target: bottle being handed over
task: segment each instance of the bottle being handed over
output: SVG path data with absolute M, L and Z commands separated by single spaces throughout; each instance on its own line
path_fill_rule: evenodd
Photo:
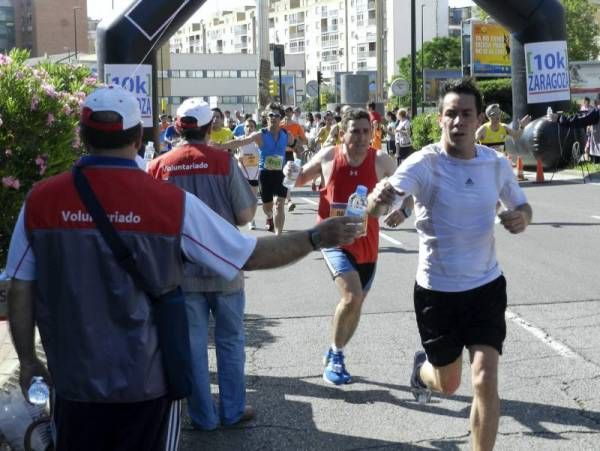
M 360 237 L 366 236 L 367 232 L 368 217 L 367 212 L 367 199 L 368 191 L 366 186 L 362 185 L 357 185 L 355 193 L 351 194 L 348 200 L 345 216 L 355 216 L 363 218 L 363 224 L 362 229 L 357 236 Z

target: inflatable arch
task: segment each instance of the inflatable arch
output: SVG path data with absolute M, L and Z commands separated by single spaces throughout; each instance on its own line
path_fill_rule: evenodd
M 509 153 L 522 156 L 525 164 L 534 165 L 539 158 L 547 169 L 554 168 L 563 162 L 563 149 L 571 145 L 561 139 L 557 124 L 545 119 L 548 105 L 554 112 L 568 110 L 570 102 L 566 48 L 566 28 L 563 7 L 558 0 L 473 0 L 511 32 L 511 52 L 513 95 L 513 120 L 529 114 L 535 119 L 527 126 L 521 139 L 513 146 L 508 146 Z M 127 85 L 138 91 L 139 96 L 147 99 L 140 104 L 145 110 L 145 137 L 150 140 L 156 133 L 152 128 L 157 122 L 158 99 L 150 86 L 156 86 L 156 51 L 204 4 L 206 0 L 136 0 L 119 14 L 108 21 L 101 22 L 97 30 L 97 50 L 99 74 L 102 79 Z M 566 73 L 566 82 L 562 76 Z

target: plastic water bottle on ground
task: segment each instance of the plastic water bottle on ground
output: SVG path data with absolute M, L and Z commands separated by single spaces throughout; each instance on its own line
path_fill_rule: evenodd
M 296 159 L 292 162 L 288 162 L 288 165 L 290 165 L 290 174 L 285 176 L 283 183 L 286 188 L 291 189 L 294 187 L 302 166 L 302 162 L 300 159 Z
M 43 377 L 39 376 L 33 376 L 31 384 L 28 390 L 28 396 L 29 400 L 32 404 L 41 405 L 45 405 L 49 399 L 49 387 L 44 381 Z
M 355 193 L 351 194 L 348 200 L 345 216 L 354 216 L 363 218 L 363 224 L 361 232 L 358 235 L 359 237 L 366 236 L 367 232 L 367 223 L 368 219 L 367 210 L 367 200 L 368 190 L 366 186 L 362 185 L 357 185 Z

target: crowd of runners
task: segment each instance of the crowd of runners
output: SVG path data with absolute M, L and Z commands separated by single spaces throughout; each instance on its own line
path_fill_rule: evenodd
M 494 224 L 497 217 L 508 233 L 523 233 L 533 213 L 503 153 L 476 143 L 476 139 L 496 145 L 503 136 L 520 134 L 497 122 L 496 105 L 485 110 L 492 125 L 480 129 L 485 113 L 481 93 L 470 78 L 446 84 L 439 101 L 440 141 L 417 151 L 412 147 L 410 120 L 405 110 L 390 111 L 383 118 L 370 103 L 365 109 L 342 106 L 332 111 L 303 114 L 297 107 L 270 104 L 259 119 L 213 108 L 197 97 L 184 100 L 171 123 L 164 117 L 160 153 L 140 172 L 132 161 L 141 145 L 140 115 L 136 100 L 118 87 L 101 88 L 90 95 L 82 107 L 81 134 L 89 154 L 79 162 L 107 212 L 132 212 L 139 222 L 113 224 L 139 262 L 156 296 L 180 285 L 184 293 L 191 344 L 193 384 L 187 405 L 193 426 L 204 431 L 253 419 L 254 409 L 246 403 L 244 369 L 245 356 L 244 313 L 246 299 L 242 270 L 274 268 L 296 261 L 313 250 L 320 250 L 340 297 L 332 317 L 331 342 L 324 345 L 324 381 L 337 386 L 353 382 L 344 353 L 359 324 L 362 306 L 374 281 L 377 266 L 380 216 L 388 227 L 397 227 L 414 213 L 420 245 L 414 295 L 415 314 L 423 348 L 415 353 L 410 385 L 416 399 L 426 403 L 433 391 L 452 395 L 460 385 L 463 348 L 468 349 L 473 392 L 470 422 L 473 450 L 490 450 L 494 445 L 499 421 L 498 364 L 505 336 L 506 283 L 495 255 Z M 90 221 L 73 219 L 69 212 L 84 210 L 68 172 L 35 185 L 19 217 L 11 243 L 7 271 L 14 283 L 9 297 L 12 334 L 21 364 L 21 383 L 25 394 L 31 376 L 41 375 L 54 385 L 58 449 L 81 449 L 97 438 L 99 449 L 116 449 L 111 444 L 127 441 L 143 449 L 176 449 L 178 438 L 179 404 L 169 399 L 156 355 L 158 347 L 151 315 L 146 292 L 130 280 Z M 318 193 L 319 203 L 314 227 L 305 231 L 285 231 L 285 213 L 296 208 L 287 179 L 298 173 L 294 186 L 309 186 Z M 347 200 L 360 184 L 369 192 L 366 229 L 361 220 L 344 215 Z M 208 322 L 214 317 L 219 402 L 212 399 L 208 365 Z M 267 237 L 239 231 L 238 227 L 258 228 L 254 218 L 259 202 L 266 218 Z M 38 324 L 50 371 L 34 354 L 33 325 Z M 108 343 L 98 343 L 93 332 L 100 328 Z M 150 439 L 144 432 L 150 428 L 158 432 Z

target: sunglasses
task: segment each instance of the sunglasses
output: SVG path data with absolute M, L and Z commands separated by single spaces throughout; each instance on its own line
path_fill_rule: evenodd
M 281 115 L 278 113 L 272 113 L 272 112 L 268 114 L 268 117 L 271 118 L 281 118 Z

